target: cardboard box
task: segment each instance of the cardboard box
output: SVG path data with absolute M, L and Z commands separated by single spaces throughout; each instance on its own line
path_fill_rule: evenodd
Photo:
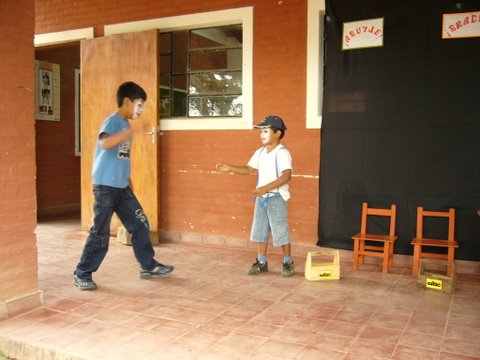
M 451 263 L 445 260 L 424 258 L 420 260 L 420 265 L 419 274 L 417 278 L 417 283 L 426 289 L 430 289 L 447 293 L 452 293 L 455 291 L 456 281 L 456 270 L 455 263 Z M 450 266 L 453 268 L 451 276 L 447 276 L 447 270 Z
M 305 268 L 305 278 L 310 281 L 315 281 L 336 280 L 340 279 L 340 262 L 339 260 L 340 256 L 338 250 L 329 250 L 323 249 L 318 251 L 312 252 L 308 252 L 306 259 Z

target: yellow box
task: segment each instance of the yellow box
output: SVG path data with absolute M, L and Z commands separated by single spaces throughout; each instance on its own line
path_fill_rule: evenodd
M 420 259 L 420 267 L 419 274 L 417 278 L 417 283 L 421 286 L 427 289 L 431 289 L 447 293 L 451 293 L 454 292 L 456 283 L 456 272 L 455 263 L 451 263 L 445 260 L 437 259 L 427 259 Z M 452 275 L 450 276 L 438 273 L 438 269 L 443 267 L 447 270 L 450 265 L 452 268 Z M 427 265 L 433 266 L 437 272 L 437 273 L 432 270 L 426 270 Z
M 131 235 L 126 229 L 124 226 L 119 226 L 117 229 L 117 242 L 119 242 L 126 245 L 132 245 L 131 239 Z
M 340 273 L 339 250 L 329 250 L 323 249 L 318 251 L 312 252 L 308 252 L 306 259 L 305 268 L 305 278 L 310 281 L 338 280 L 340 277 Z

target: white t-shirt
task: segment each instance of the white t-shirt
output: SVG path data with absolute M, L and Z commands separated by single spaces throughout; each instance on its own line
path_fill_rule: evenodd
M 270 153 L 265 146 L 257 150 L 248 162 L 248 166 L 258 170 L 257 188 L 272 182 L 279 178 L 284 170 L 292 169 L 292 159 L 289 151 L 281 143 L 276 147 Z M 277 189 L 273 189 L 269 192 L 279 192 L 283 199 L 286 201 L 290 198 L 289 188 L 288 183 L 281 186 Z M 268 197 L 268 194 L 263 195 Z

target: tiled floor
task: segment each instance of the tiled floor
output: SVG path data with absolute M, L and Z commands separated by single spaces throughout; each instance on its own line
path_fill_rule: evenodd
M 80 230 L 78 220 L 40 222 L 37 232 L 39 255 L 39 284 L 44 293 L 45 307 L 0 322 L 0 350 L 17 359 L 238 359 L 369 359 L 432 359 L 453 360 L 480 359 L 480 275 L 459 276 L 456 293 L 452 295 L 418 288 L 408 268 L 394 268 L 391 274 L 382 274 L 378 265 L 366 265 L 359 271 L 352 271 L 350 262 L 341 261 L 342 278 L 338 281 L 308 282 L 303 276 L 305 258 L 296 258 L 297 274 L 289 279 L 280 277 L 281 258 L 277 254 L 269 258 L 270 272 L 257 276 L 245 275 L 254 257 L 254 253 L 227 248 L 206 248 L 170 242 L 156 247 L 157 259 L 175 265 L 176 270 L 168 279 L 140 280 L 131 248 L 111 241 L 110 251 L 95 278 L 99 288 L 92 292 L 83 292 L 72 286 L 72 271 L 77 262 L 85 240 L 85 232 Z

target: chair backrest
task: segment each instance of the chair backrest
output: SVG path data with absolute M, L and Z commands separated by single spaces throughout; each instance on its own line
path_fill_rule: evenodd
M 448 238 L 444 240 L 454 241 L 455 223 L 455 209 L 450 207 L 449 211 L 427 211 L 422 208 L 424 207 L 417 207 L 417 219 L 416 238 L 423 239 L 424 225 L 424 218 L 427 217 L 448 218 Z
M 377 208 L 372 208 L 368 207 L 368 203 L 363 201 L 362 214 L 361 229 L 361 233 L 367 233 L 367 226 L 368 216 L 381 216 L 390 217 L 389 236 L 395 236 L 396 214 L 396 204 L 392 204 L 389 209 Z

